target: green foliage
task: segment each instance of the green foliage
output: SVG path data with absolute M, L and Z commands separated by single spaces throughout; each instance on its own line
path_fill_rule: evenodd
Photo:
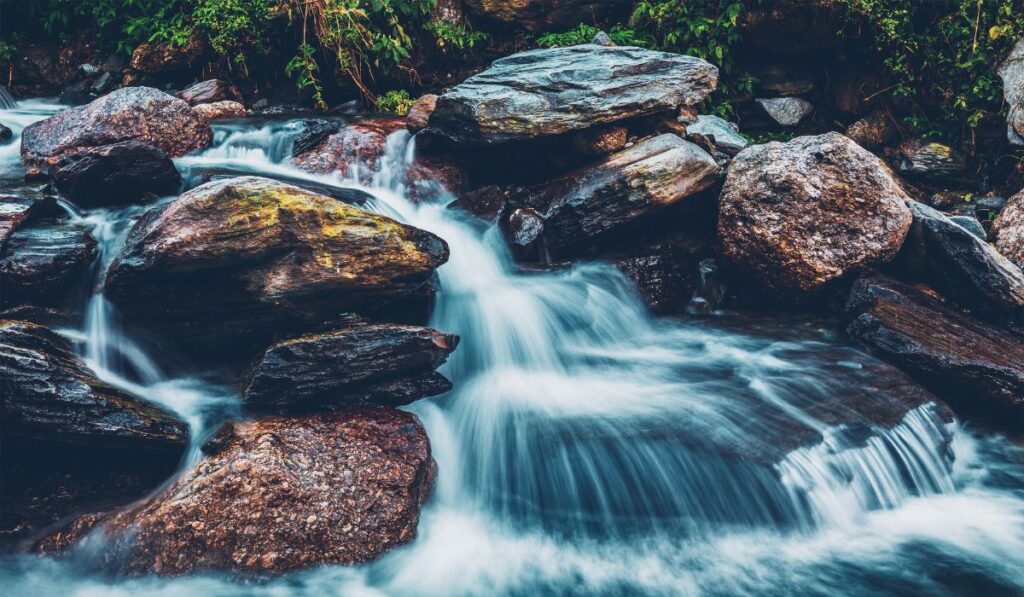
M 285 68 L 286 75 L 295 79 L 297 87 L 301 91 L 307 90 L 311 92 L 316 106 L 322 109 L 328 108 L 323 96 L 323 89 L 317 77 L 319 66 L 314 57 L 316 52 L 315 48 L 307 43 L 302 43 L 299 47 L 297 53 L 287 64 Z
M 266 48 L 264 37 L 265 27 L 276 0 L 195 0 L 195 8 L 192 15 L 195 25 L 206 35 L 212 49 L 220 55 L 227 56 L 239 63 L 244 63 L 248 54 L 265 52 Z
M 406 115 L 414 102 L 409 93 L 405 90 L 391 90 L 377 97 L 375 101 L 375 107 L 380 112 L 390 113 L 402 116 Z
M 582 22 L 576 27 L 568 31 L 560 33 L 549 33 L 539 36 L 536 41 L 537 45 L 541 47 L 563 47 L 581 44 L 590 42 L 601 30 L 597 27 Z M 625 28 L 620 25 L 612 26 L 608 36 L 616 45 L 650 47 L 654 45 L 654 41 L 650 36 L 639 33 L 631 29 Z
M 425 28 L 434 36 L 438 48 L 445 52 L 456 50 L 463 52 L 472 49 L 476 46 L 489 42 L 491 38 L 487 33 L 474 31 L 462 23 L 453 23 L 440 21 L 428 23 Z

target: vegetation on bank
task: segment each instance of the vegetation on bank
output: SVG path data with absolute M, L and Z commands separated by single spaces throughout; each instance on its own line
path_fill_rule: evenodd
M 20 45 L 46 36 L 67 42 L 86 32 L 106 50 L 128 55 L 142 42 L 183 46 L 198 36 L 225 66 L 247 75 L 249 66 L 269 53 L 286 57 L 281 69 L 319 105 L 326 106 L 323 84 L 341 74 L 379 108 L 398 112 L 408 107 L 405 97 L 420 86 L 417 68 L 426 52 L 459 59 L 476 52 L 492 57 L 509 51 L 507 31 L 475 29 L 467 18 L 445 19 L 438 16 L 438 0 L 42 0 L 31 2 L 0 0 L 0 61 L 14 57 Z M 855 58 L 885 76 L 880 94 L 891 95 L 906 128 L 920 134 L 970 142 L 978 125 L 998 118 L 1004 106 L 994 67 L 1024 33 L 1024 0 L 938 0 L 911 3 L 904 0 L 848 0 L 839 4 L 836 36 L 861 53 Z M 589 41 L 599 30 L 605 30 L 616 44 L 641 46 L 701 56 L 723 70 L 720 89 L 710 100 L 709 108 L 725 116 L 732 114 L 736 98 L 750 97 L 757 80 L 738 66 L 743 40 L 743 20 L 747 13 L 773 0 L 638 0 L 620 22 L 582 23 L 570 30 L 517 35 L 529 45 L 544 47 L 563 46 Z M 403 88 L 378 98 L 378 94 L 395 87 Z

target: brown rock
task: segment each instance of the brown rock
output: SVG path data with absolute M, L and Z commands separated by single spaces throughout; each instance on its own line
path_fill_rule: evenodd
M 238 91 L 231 85 L 227 82 L 219 79 L 213 79 L 198 83 L 188 88 L 177 93 L 176 96 L 193 106 L 203 104 L 216 103 L 228 100 L 239 102 L 241 101 L 241 97 Z
M 146 87 L 131 87 L 117 90 L 84 106 L 67 109 L 49 118 L 26 127 L 23 132 L 21 154 L 26 163 L 37 165 L 53 164 L 64 155 L 76 153 L 89 148 L 129 140 L 136 140 L 161 149 L 170 157 L 177 157 L 208 146 L 212 141 L 212 132 L 207 121 L 194 114 L 187 103 L 155 89 Z
M 406 116 L 406 126 L 410 132 L 415 133 L 423 129 L 427 128 L 429 119 L 435 108 L 438 96 L 434 94 L 426 94 L 417 99 L 410 108 Z
M 628 128 L 624 126 L 610 126 L 606 127 L 596 127 L 573 133 L 572 142 L 574 150 L 583 156 L 597 157 L 613 153 L 622 150 L 626 145 L 628 138 Z
M 370 561 L 415 537 L 420 510 L 430 494 L 436 474 L 428 439 L 415 415 L 395 410 L 380 409 L 289 418 L 272 418 L 236 424 L 221 446 L 150 501 L 133 508 L 104 517 L 86 517 L 43 540 L 36 549 L 52 553 L 66 548 L 98 523 L 106 535 L 115 539 L 104 556 L 122 573 L 176 575 L 207 571 L 229 571 L 246 574 L 279 574 L 325 564 L 350 564 Z
M 850 125 L 845 132 L 848 137 L 863 147 L 870 150 L 877 150 L 895 142 L 897 135 L 897 130 L 886 112 L 882 111 L 875 111 Z
M 390 134 L 403 128 L 406 122 L 401 118 L 377 118 L 357 121 L 326 137 L 318 144 L 306 151 L 293 157 L 293 164 L 300 169 L 317 174 L 338 173 L 342 176 L 348 176 L 355 166 L 360 166 L 362 175 L 369 174 L 375 169 L 378 159 L 383 153 L 387 138 Z
M 812 291 L 835 279 L 861 268 L 891 260 L 900 248 L 912 221 L 911 213 L 904 202 L 908 197 L 887 168 L 878 158 L 837 132 L 818 136 L 799 137 L 785 144 L 775 142 L 749 147 L 738 154 L 730 167 L 720 201 L 718 231 L 724 255 L 742 268 L 756 273 L 760 280 L 781 294 Z
M 1000 252 L 1019 267 L 1024 270 L 1024 191 L 1021 191 L 1011 198 L 992 223 L 991 232 L 995 240 L 995 246 Z
M 131 56 L 130 65 L 133 70 L 150 75 L 169 75 L 183 73 L 193 68 L 198 62 L 206 51 L 206 47 L 202 37 L 195 33 L 183 47 L 174 47 L 170 44 L 161 42 L 149 43 L 144 43 L 135 48 Z
M 198 117 L 208 122 L 217 119 L 243 117 L 247 116 L 250 112 L 240 102 L 226 100 L 210 103 L 204 103 L 196 105 L 192 107 L 192 113 Z

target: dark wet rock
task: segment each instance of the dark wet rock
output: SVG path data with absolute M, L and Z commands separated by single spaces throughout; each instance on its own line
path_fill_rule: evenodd
M 67 109 L 49 118 L 26 127 L 23 132 L 21 152 L 23 159 L 30 164 L 39 165 L 55 163 L 64 155 L 80 152 L 90 148 L 130 140 L 136 140 L 161 149 L 171 157 L 177 157 L 209 145 L 212 141 L 212 132 L 207 122 L 193 113 L 187 103 L 155 89 L 144 87 L 134 87 L 117 90 L 85 106 Z
M 175 47 L 168 43 L 160 42 L 144 43 L 135 48 L 130 59 L 130 66 L 134 71 L 161 78 L 172 78 L 180 76 L 189 72 L 195 68 L 206 51 L 206 45 L 201 36 L 194 34 L 183 47 Z
M 567 256 L 605 235 L 681 201 L 709 187 L 717 180 L 720 169 L 711 156 L 697 146 L 674 135 L 664 134 L 646 140 L 608 157 L 603 161 L 542 184 L 528 191 L 528 204 L 543 214 L 545 222 L 544 236 L 546 247 L 554 257 Z
M 883 86 L 880 80 L 874 74 L 846 71 L 841 74 L 832 86 L 834 105 L 842 112 L 849 115 L 859 117 L 878 107 L 883 97 Z
M 65 155 L 49 169 L 49 176 L 62 194 L 80 207 L 88 207 L 131 203 L 150 193 L 161 195 L 176 192 L 181 183 L 181 179 L 171 159 L 160 149 L 147 144 L 132 140 L 86 149 L 80 152 Z
M 572 144 L 574 149 L 578 154 L 589 157 L 598 157 L 606 155 L 622 150 L 626 145 L 628 138 L 628 129 L 624 126 L 606 126 L 586 129 L 572 134 Z
M 406 116 L 406 126 L 410 132 L 415 133 L 427 128 L 431 114 L 434 112 L 438 96 L 434 94 L 425 94 L 416 100 L 410 108 Z
M 341 128 L 341 123 L 333 120 L 313 119 L 304 121 L 304 127 L 293 143 L 292 153 L 294 157 L 306 152 L 320 144 L 326 138 L 338 132 Z
M 681 313 L 701 285 L 700 262 L 714 254 L 714 241 L 709 234 L 686 230 L 679 234 L 647 243 L 623 253 L 618 253 L 605 257 L 635 285 L 641 297 L 651 310 L 657 314 Z
M 801 98 L 793 97 L 782 97 L 778 98 L 758 99 L 755 101 L 775 123 L 784 127 L 793 127 L 797 125 L 813 112 L 814 108 L 811 103 Z
M 831 281 L 859 269 L 891 260 L 898 252 L 910 226 L 912 217 L 905 203 L 908 198 L 887 167 L 875 156 L 837 132 L 797 138 L 785 144 L 776 142 L 749 147 L 738 154 L 729 169 L 720 200 L 718 231 L 725 257 L 744 270 L 755 273 L 760 280 L 782 295 L 814 291 Z
M 243 398 L 252 407 L 349 408 L 376 406 L 401 406 L 451 389 L 451 384 L 435 371 L 458 345 L 458 337 L 428 328 L 390 324 L 357 324 L 343 329 L 292 338 L 272 345 L 251 369 L 246 380 Z M 406 390 L 395 394 L 394 389 Z
M 1024 191 L 1021 191 L 1011 198 L 993 222 L 991 228 L 996 247 L 1001 253 L 1024 270 Z
M 971 194 L 965 191 L 956 191 L 944 190 L 932 194 L 928 199 L 928 204 L 934 208 L 943 211 L 949 211 L 962 206 L 966 203 Z
M 987 240 L 987 234 L 984 228 L 975 216 L 961 215 L 949 216 L 949 220 L 967 230 L 976 237 L 983 241 Z
M 594 22 L 628 9 L 631 4 L 629 0 L 520 0 L 513 2 L 502 0 L 465 0 L 465 6 L 471 14 L 503 23 L 520 27 L 535 32 L 567 29 L 575 26 L 582 22 Z
M 447 245 L 437 236 L 291 185 L 260 177 L 241 177 L 207 183 L 180 196 L 177 200 L 146 213 L 130 232 L 124 247 L 110 268 L 106 281 L 106 295 L 120 307 L 126 319 L 197 354 L 207 350 L 221 357 L 243 357 L 243 349 L 224 353 L 226 346 L 256 350 L 256 343 L 282 332 L 298 333 L 319 327 L 347 309 L 378 307 L 412 292 L 424 284 L 448 256 Z
M 0 249 L 3 248 L 8 238 L 32 215 L 34 208 L 38 207 L 36 199 L 12 195 L 6 195 L 0 194 Z
M 920 203 L 909 201 L 908 205 L 913 215 L 913 222 L 897 264 L 910 276 L 929 285 L 966 307 L 986 315 L 1020 317 L 1024 322 L 1024 272 L 993 249 L 984 241 L 940 212 Z
M 897 137 L 898 131 L 887 113 L 879 110 L 871 113 L 850 125 L 846 131 L 846 135 L 864 148 L 871 150 L 876 150 L 894 143 Z
M 532 256 L 537 257 L 536 252 L 540 240 L 544 234 L 545 224 L 544 218 L 536 210 L 529 208 L 516 208 L 511 211 L 504 226 L 506 237 L 514 255 L 520 259 L 527 259 Z
M 815 90 L 815 84 L 813 80 L 811 71 L 789 61 L 782 63 L 774 62 L 763 67 L 756 69 L 753 75 L 756 80 L 757 90 L 768 92 L 766 96 L 774 97 L 779 96 L 783 97 L 805 95 Z
M 451 209 L 458 209 L 489 222 L 495 222 L 504 209 L 510 197 L 518 196 L 523 193 L 523 189 L 518 188 L 502 187 L 495 185 L 488 185 L 463 194 L 457 199 L 451 202 L 447 207 Z
M 110 514 L 85 517 L 44 539 L 37 547 L 38 551 L 53 553 L 67 548 L 94 527 L 112 539 L 102 556 L 117 573 L 176 575 L 206 571 L 228 571 L 245 574 L 275 575 L 320 565 L 368 562 L 415 538 L 420 511 L 432 491 L 436 468 L 425 431 L 414 415 L 397 410 L 378 409 L 287 418 L 267 418 L 235 424 L 223 444 L 155 497 L 138 506 Z
M 492 144 L 555 135 L 697 104 L 717 86 L 718 72 L 714 66 L 697 58 L 630 47 L 608 47 L 586 44 L 569 47 L 532 50 L 497 60 L 485 71 L 468 79 L 439 97 L 428 130 L 458 143 L 471 144 Z
M 714 148 L 728 155 L 734 155 L 749 145 L 749 141 L 735 130 L 731 124 L 719 117 L 712 115 L 701 115 L 687 125 L 686 129 L 688 138 L 699 136 L 709 139 Z
M 1024 145 L 1024 40 L 1018 42 L 1007 58 L 998 69 L 998 73 L 1003 82 L 1003 91 L 1005 100 L 1008 107 L 1008 127 L 1007 136 L 1009 141 L 1016 145 Z
M 112 74 L 108 72 L 104 72 L 97 77 L 92 83 L 90 87 L 90 91 L 98 96 L 106 93 L 112 91 L 117 82 Z
M 233 118 L 238 118 L 248 116 L 249 112 L 242 103 L 234 101 L 226 100 L 217 102 L 199 104 L 192 107 L 192 113 L 201 119 L 207 122 L 218 119 Z
M 241 97 L 237 90 L 231 86 L 228 82 L 218 79 L 211 79 L 196 84 L 175 94 L 179 98 L 185 101 L 192 106 L 214 103 L 229 100 L 237 102 L 241 100 Z
M 11 129 L 1 123 L 0 124 L 0 144 L 3 144 L 9 141 L 13 138 L 13 133 Z
M 942 179 L 955 178 L 963 175 L 966 168 L 965 158 L 948 145 L 936 142 L 930 142 L 919 139 L 912 139 L 900 145 L 899 152 L 898 169 L 900 173 L 910 176 L 926 179 Z
M 49 306 L 58 306 L 67 302 L 76 286 L 84 281 L 86 276 L 98 254 L 97 243 L 86 224 L 70 222 L 66 219 L 44 219 L 22 227 L 10 236 L 0 252 L 0 305 L 7 306 L 26 303 Z
M 871 274 L 862 277 L 854 285 L 846 306 L 846 312 L 850 321 L 847 330 L 850 336 L 863 344 L 874 353 L 906 370 L 963 414 L 984 416 L 1018 432 L 1024 422 L 1024 341 L 1021 336 L 964 316 L 927 292 L 879 275 Z

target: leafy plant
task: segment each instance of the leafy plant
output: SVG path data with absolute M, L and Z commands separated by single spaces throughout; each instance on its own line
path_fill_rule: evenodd
M 435 38 L 438 48 L 445 52 L 455 49 L 459 51 L 465 51 L 490 41 L 491 37 L 487 33 L 474 31 L 462 23 L 454 23 L 445 21 L 429 22 L 425 27 Z
M 378 111 L 395 114 L 402 116 L 406 115 L 414 102 L 407 90 L 391 90 L 377 97 L 374 103 Z
M 539 47 L 563 47 L 581 44 L 590 42 L 601 30 L 597 27 L 581 22 L 577 27 L 565 32 L 544 34 L 538 37 L 536 42 Z M 623 28 L 620 24 L 612 27 L 608 34 L 610 39 L 617 45 L 648 47 L 654 46 L 654 41 L 650 36 L 639 33 L 631 29 Z
M 285 70 L 286 75 L 295 79 L 299 91 L 307 90 L 311 91 L 316 106 L 322 109 L 328 108 L 323 96 L 323 89 L 317 77 L 319 66 L 314 57 L 316 51 L 314 47 L 304 41 L 299 47 L 297 52 L 286 65 Z
M 265 52 L 266 48 L 264 40 L 265 28 L 276 0 L 195 0 L 196 4 L 192 15 L 195 25 L 205 33 L 212 49 L 219 54 L 230 57 L 236 63 L 245 63 L 248 54 Z

